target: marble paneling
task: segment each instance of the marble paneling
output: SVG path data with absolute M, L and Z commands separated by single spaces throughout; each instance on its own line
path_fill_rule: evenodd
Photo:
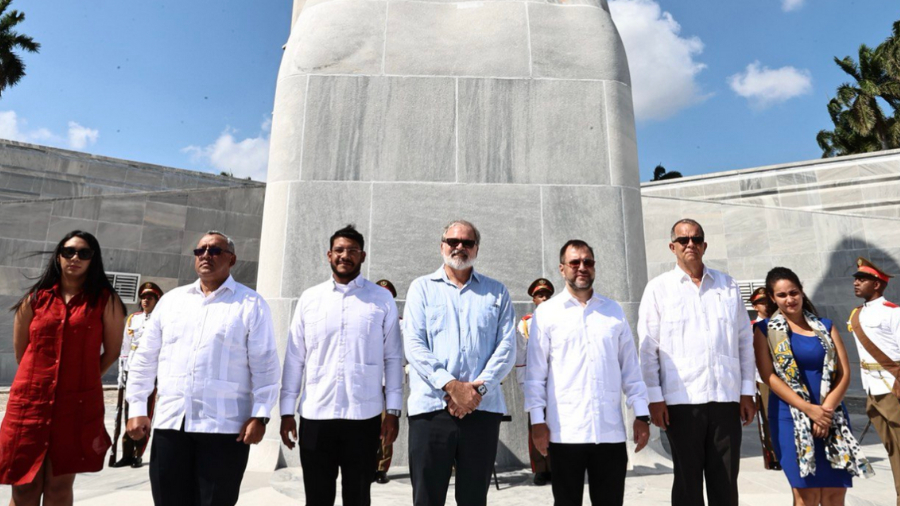
M 262 216 L 257 215 L 253 215 L 234 213 L 226 213 L 225 234 L 257 239 L 260 237 Z
M 102 248 L 108 248 L 132 250 L 137 250 L 141 248 L 141 238 L 143 227 L 136 225 L 123 224 L 103 222 L 99 222 L 97 226 L 97 238 Z
M 180 229 L 184 229 L 186 222 L 187 211 L 188 207 L 182 205 L 178 205 L 160 202 L 151 201 L 146 203 L 144 218 L 144 225 L 148 225 L 167 228 Z
M 796 273 L 802 282 L 805 280 L 812 280 L 821 279 L 823 271 L 820 258 L 817 252 L 806 253 L 779 255 L 771 255 L 772 266 L 779 266 L 788 267 Z
M 303 290 L 328 279 L 331 272 L 325 256 L 330 247 L 329 238 L 335 231 L 352 222 L 364 237 L 368 237 L 372 184 L 341 182 L 299 182 L 290 185 L 286 227 L 283 233 L 286 237 L 285 254 L 282 278 L 282 297 L 299 297 Z M 272 268 L 267 265 L 266 270 Z
M 182 255 L 177 260 L 178 284 L 181 286 L 192 283 L 198 278 L 195 268 L 195 257 Z
M 733 231 L 760 229 L 761 221 L 764 225 L 764 210 L 741 206 L 722 206 L 722 215 L 725 229 Z
M 231 274 L 237 282 L 247 285 L 255 285 L 258 272 L 258 262 L 238 260 L 231 269 Z
M 191 207 L 196 207 L 208 210 L 225 210 L 226 206 L 226 189 L 217 189 L 213 190 L 208 190 L 189 192 L 188 205 Z
M 765 225 L 767 229 L 790 229 L 815 228 L 815 217 L 820 215 L 802 211 L 769 209 L 761 210 L 764 214 L 765 218 Z M 758 225 L 749 228 L 760 228 Z
M 859 249 L 865 247 L 865 240 L 868 236 L 863 229 L 863 222 L 861 218 L 819 213 L 812 214 L 816 236 L 816 243 L 819 251 L 826 251 L 854 249 Z
M 4 185 L 5 189 L 20 192 L 26 196 L 36 196 L 40 195 L 43 179 L 37 177 L 13 173 L 8 173 Z
M 767 253 L 769 246 L 769 242 L 766 234 L 760 234 L 755 231 L 747 232 L 729 233 L 724 235 L 724 242 L 726 253 L 725 257 L 730 259 L 735 258 L 751 257 Z M 713 240 L 712 244 L 719 244 Z M 710 236 L 708 243 L 713 239 Z
M 170 193 L 164 193 L 149 195 L 147 200 L 150 202 L 158 202 L 176 205 L 187 206 L 189 194 L 186 192 L 174 192 Z
M 629 85 L 631 84 L 627 60 L 624 48 L 609 13 L 602 9 L 574 8 L 562 5 L 527 3 L 531 40 L 532 68 L 534 77 L 547 77 L 557 79 L 591 79 L 617 81 Z
M 455 79 L 339 77 L 312 76 L 309 85 L 307 131 L 304 137 L 302 176 L 304 180 L 401 181 L 455 181 Z
M 40 253 L 46 250 L 45 243 L 41 241 L 35 241 L 4 238 L 0 237 L 0 265 L 13 267 L 36 268 L 42 267 L 46 257 Z
M 524 4 L 519 2 L 469 2 L 453 4 L 395 1 L 388 8 L 384 64 L 384 73 L 401 75 L 511 77 L 526 77 L 530 75 L 529 63 L 528 26 Z
M 241 260 L 257 262 L 259 258 L 260 246 L 260 239 L 240 238 L 235 238 L 236 256 Z M 256 283 L 255 278 L 252 282 Z
M 97 232 L 98 222 L 91 220 L 86 220 L 71 218 L 66 218 L 53 216 L 50 220 L 47 230 L 46 240 L 52 242 L 58 241 L 67 234 L 73 231 L 78 230 L 84 231 L 96 235 Z
M 226 211 L 258 216 L 262 216 L 265 191 L 265 186 L 261 185 L 258 187 L 253 187 L 229 189 L 226 193 Z
M 144 217 L 144 209 L 146 202 L 146 197 L 140 197 L 136 196 L 127 198 L 109 198 L 101 199 L 100 212 L 105 221 L 120 223 L 142 225 Z
M 93 198 L 86 198 L 84 199 L 77 199 L 73 200 L 73 207 L 70 217 L 91 220 L 99 220 L 100 216 L 100 211 L 101 199 Z
M 151 189 L 161 188 L 163 184 L 163 174 L 161 171 L 144 167 L 132 167 L 127 171 L 126 182 L 135 185 Z
M 267 184 L 283 181 L 295 181 L 301 178 L 301 158 L 303 147 L 303 135 L 305 120 L 307 113 L 306 95 L 309 76 L 291 76 L 279 80 L 277 84 L 275 102 L 277 106 L 273 113 L 269 156 L 267 172 Z M 317 127 L 317 122 L 310 125 L 311 131 Z M 226 206 L 230 199 L 226 198 Z
M 813 250 L 816 243 L 816 237 L 814 227 L 805 227 L 803 228 L 768 229 L 766 233 L 768 240 L 768 251 L 772 254 L 786 254 L 799 251 L 808 250 Z
M 851 249 L 849 250 L 822 252 L 820 254 L 820 263 L 823 267 L 822 278 L 852 278 L 853 273 L 857 272 L 857 258 L 861 257 L 869 257 L 869 249 Z
M 780 188 L 799 186 L 804 186 L 817 183 L 815 172 L 790 172 L 788 173 L 781 173 L 776 175 L 777 186 Z
M 140 253 L 136 250 L 123 250 L 103 247 L 101 243 L 103 260 L 105 270 L 115 272 L 140 273 L 144 276 L 143 267 L 140 263 Z
M 194 231 L 205 232 L 211 230 L 218 230 L 222 231 L 225 228 L 227 216 L 225 212 L 213 209 L 207 209 L 196 207 L 189 207 L 187 211 L 185 231 Z
M 181 253 L 183 237 L 184 232 L 182 230 L 145 225 L 142 232 L 140 249 L 144 252 L 168 253 L 177 255 Z M 175 277 L 166 275 L 162 277 Z
M 261 238 L 259 257 L 259 262 L 264 268 L 259 271 L 257 282 L 259 293 L 268 298 L 281 297 L 282 272 L 284 263 L 284 245 L 286 240 L 285 227 L 288 215 L 285 210 L 289 209 L 288 194 L 290 184 L 281 182 L 273 183 L 267 183 L 261 231 Z
M 647 281 L 646 267 L 647 259 L 644 250 L 645 241 L 643 231 L 642 207 L 640 193 L 637 188 L 619 188 L 623 201 L 623 210 L 626 252 L 626 269 L 629 274 L 626 278 L 628 285 L 629 301 L 639 301 Z
M 52 202 L 30 202 L 26 203 L 12 203 L 0 205 L 0 237 L 35 240 L 45 240 L 53 206 Z
M 76 197 L 81 195 L 81 185 L 69 181 L 47 178 L 45 178 L 41 187 L 41 198 L 67 198 Z
M 127 170 L 123 170 L 122 166 L 117 166 L 113 164 L 97 161 L 93 161 L 88 168 L 87 176 L 92 179 L 105 180 L 111 182 L 124 182 L 127 176 Z
M 8 296 L 21 297 L 41 274 L 42 270 L 38 268 L 27 268 L 0 266 L 0 296 Z
M 638 164 L 637 142 L 631 88 L 619 82 L 610 81 L 603 84 L 606 98 L 605 103 L 609 148 L 609 157 L 610 181 L 611 185 L 635 188 L 640 188 Z
M 819 183 L 835 182 L 840 181 L 851 181 L 860 177 L 860 170 L 859 165 L 854 164 L 841 167 L 824 167 L 815 171 L 816 179 Z
M 859 171 L 860 177 L 866 177 L 886 175 L 891 175 L 895 176 L 900 174 L 900 161 L 894 160 L 879 162 L 875 161 L 867 163 L 864 162 L 859 165 Z
M 193 251 L 199 243 L 200 239 L 206 235 L 206 231 L 195 231 L 185 230 L 184 232 L 182 244 L 181 254 L 191 256 L 193 255 Z
M 171 254 L 148 251 L 140 251 L 138 260 L 139 272 L 143 275 L 158 277 L 173 278 L 179 277 L 179 272 L 181 264 L 181 256 L 176 254 Z
M 542 200 L 544 248 L 544 268 L 547 273 L 558 269 L 560 248 L 569 239 L 582 239 L 592 246 L 597 260 L 595 287 L 610 298 L 619 301 L 629 301 L 629 276 L 633 276 L 626 267 L 625 257 L 631 252 L 626 250 L 622 197 L 618 188 L 606 187 L 544 187 Z
M 57 200 L 52 202 L 52 216 L 68 217 L 72 217 L 74 211 L 75 199 L 65 199 L 63 200 Z
M 322 74 L 379 74 L 382 68 L 387 2 L 367 0 L 332 0 L 314 6 L 306 5 L 292 29 L 281 71 L 281 77 L 297 74 L 317 73 Z
M 889 220 L 873 218 L 871 219 L 855 219 L 854 222 L 864 227 L 865 237 L 869 247 L 880 248 L 892 248 L 900 245 L 900 227 L 896 220 Z M 858 235 L 860 231 L 858 228 L 854 230 Z
M 756 256 L 733 259 L 730 258 L 728 263 L 729 273 L 734 279 L 741 281 L 764 280 L 768 272 L 773 266 L 769 254 L 762 254 Z

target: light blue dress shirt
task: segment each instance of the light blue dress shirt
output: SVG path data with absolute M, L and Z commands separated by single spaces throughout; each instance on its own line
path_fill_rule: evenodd
M 506 406 L 500 383 L 514 367 L 516 346 L 515 315 L 508 291 L 502 283 L 474 271 L 465 285 L 460 289 L 449 280 L 443 266 L 432 274 L 416 279 L 409 288 L 404 310 L 403 327 L 404 348 L 410 367 L 410 395 L 408 401 L 408 412 L 410 416 L 442 410 L 446 407 L 444 386 L 454 379 L 465 382 L 482 380 L 488 390 L 477 410 L 506 414 Z

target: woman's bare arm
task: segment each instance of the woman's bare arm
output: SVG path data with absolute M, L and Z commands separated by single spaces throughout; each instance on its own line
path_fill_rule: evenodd
M 14 318 L 13 333 L 13 343 L 17 364 L 20 364 L 30 341 L 30 334 L 29 329 L 34 316 L 31 304 L 31 297 L 28 296 L 17 311 Z
M 822 401 L 822 405 L 827 408 L 836 409 L 840 404 L 848 389 L 851 377 L 850 374 L 849 359 L 843 342 L 836 325 L 832 326 L 831 335 L 835 346 L 836 358 L 835 370 L 836 374 L 834 383 L 831 390 Z
M 105 308 L 102 316 L 103 326 L 103 349 L 100 362 L 101 375 L 105 374 L 112 365 L 116 363 L 120 354 L 125 322 L 125 316 L 121 305 L 116 296 L 110 296 Z

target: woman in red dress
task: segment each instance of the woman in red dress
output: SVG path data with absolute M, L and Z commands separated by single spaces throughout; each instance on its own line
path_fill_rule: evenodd
M 105 454 L 111 443 L 104 424 L 104 402 L 101 377 L 117 360 L 123 333 L 125 308 L 105 274 L 98 240 L 88 232 L 72 231 L 58 243 L 40 279 L 11 309 L 15 312 L 13 339 L 18 367 L 10 392 L 6 413 L 0 429 L 0 483 L 12 485 L 12 506 L 39 505 L 43 496 L 43 505 L 72 505 L 75 473 L 102 470 Z

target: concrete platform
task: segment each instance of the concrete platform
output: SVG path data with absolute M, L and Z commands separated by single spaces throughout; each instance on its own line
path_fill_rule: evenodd
M 80 475 L 75 482 L 75 504 L 87 506 L 106 506 L 114 504 L 133 506 L 153 506 L 148 475 L 149 465 L 140 469 L 122 468 L 116 469 L 108 468 L 99 473 Z M 741 506 L 770 506 L 791 504 L 790 489 L 782 472 L 766 471 L 763 467 L 755 424 L 744 429 L 740 480 Z M 240 506 L 295 506 L 305 502 L 301 470 L 295 466 L 272 472 L 248 470 L 242 483 Z M 671 462 L 657 454 L 643 452 L 635 457 L 633 470 L 629 471 L 626 481 L 626 504 L 668 505 L 673 474 Z M 877 475 L 871 479 L 857 479 L 848 493 L 846 504 L 850 506 L 885 506 L 894 504 L 895 496 L 887 455 L 876 434 L 870 430 L 863 441 L 863 448 L 873 465 Z M 487 501 L 492 506 L 517 506 L 523 504 L 553 504 L 550 486 L 539 487 L 532 485 L 530 471 L 522 469 L 512 469 L 499 473 L 499 490 L 492 486 Z M 392 481 L 385 485 L 374 484 L 372 488 L 373 505 L 381 506 L 411 504 L 412 491 L 407 467 L 392 467 L 390 473 Z M 114 408 L 112 392 L 107 392 L 107 424 L 111 434 Z M 867 421 L 864 415 L 854 413 L 851 417 L 855 434 L 859 434 Z M 0 488 L 0 504 L 8 503 L 11 492 L 9 485 Z M 6 395 L 0 393 L 0 417 L 5 410 Z M 453 486 L 451 482 L 448 504 L 453 504 Z M 584 504 L 590 504 L 586 487 Z M 339 483 L 337 504 L 341 504 Z M 652 445 L 660 448 L 661 440 Z M 269 431 L 277 430 L 273 425 Z

